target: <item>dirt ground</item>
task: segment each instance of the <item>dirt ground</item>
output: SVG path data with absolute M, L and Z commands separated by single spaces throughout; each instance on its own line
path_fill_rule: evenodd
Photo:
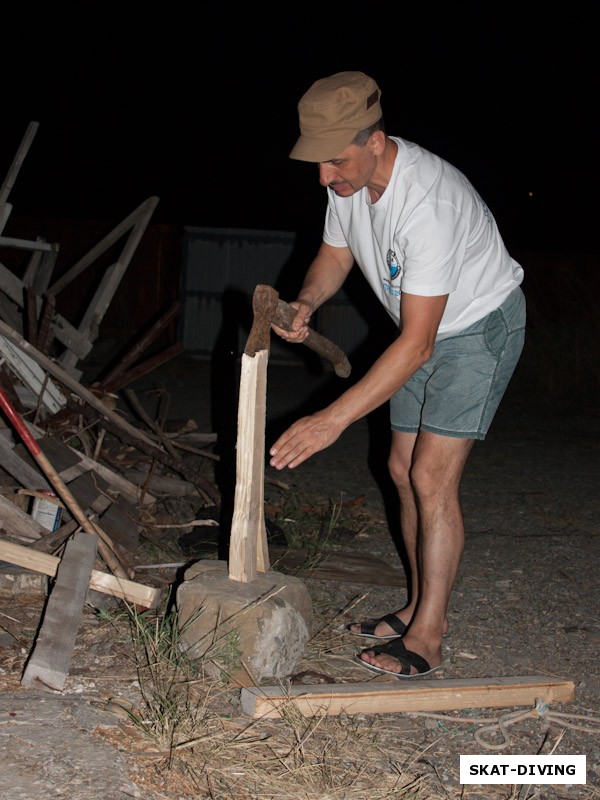
M 541 675 L 575 683 L 574 701 L 543 708 L 469 709 L 440 713 L 383 713 L 315 719 L 250 720 L 242 714 L 238 689 L 199 678 L 203 722 L 193 744 L 171 753 L 133 724 L 129 711 L 143 706 L 143 692 L 128 636 L 105 612 L 86 607 L 65 689 L 60 693 L 44 693 L 42 705 L 61 704 L 52 720 L 34 711 L 40 695 L 20 685 L 20 676 L 43 611 L 43 596 L 2 599 L 0 621 L 0 754 L 9 769 L 0 789 L 0 798 L 68 797 L 77 800 L 138 797 L 150 800 L 200 798 L 404 798 L 585 800 L 600 797 L 600 705 L 598 560 L 600 545 L 600 413 L 557 414 L 531 406 L 516 391 L 510 392 L 485 443 L 476 443 L 461 488 L 467 543 L 449 609 L 450 630 L 443 647 L 444 662 L 434 679 L 507 677 Z M 388 440 L 383 413 L 355 424 L 333 446 L 293 472 L 278 474 L 268 466 L 265 472 L 266 508 L 289 538 L 303 513 L 322 520 L 320 548 L 370 554 L 401 567 L 394 499 L 382 474 Z M 317 619 L 317 630 L 296 673 L 306 673 L 305 682 L 389 682 L 397 679 L 373 674 L 356 663 L 354 655 L 369 642 L 345 631 L 347 622 L 379 616 L 402 606 L 406 596 L 401 586 L 305 578 Z M 212 383 L 210 366 L 182 356 L 134 386 L 140 394 L 151 388 L 169 389 L 171 417 L 195 418 L 201 431 L 214 430 L 231 445 L 235 434 L 235 381 Z M 587 785 L 460 785 L 460 754 L 550 754 L 587 756 Z M 269 366 L 267 445 L 291 419 L 317 406 L 341 384 L 295 367 Z M 136 556 L 138 564 L 176 562 L 189 556 L 181 546 L 181 529 L 173 529 Z M 138 572 L 138 580 L 167 584 L 176 578 L 173 568 Z M 61 725 L 78 737 L 62 749 L 48 747 L 61 733 Z M 194 510 L 172 498 L 167 507 L 183 521 Z M 80 721 L 84 708 L 95 717 Z M 37 718 L 37 734 L 27 726 Z M 498 727 L 504 720 L 507 742 Z M 103 769 L 92 770 L 95 756 Z

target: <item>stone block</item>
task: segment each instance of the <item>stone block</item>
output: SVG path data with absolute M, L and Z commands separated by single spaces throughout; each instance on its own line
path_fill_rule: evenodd
M 204 560 L 193 564 L 185 573 L 176 593 L 176 601 L 181 639 L 189 654 L 196 658 L 202 658 L 204 669 L 211 675 L 229 680 L 243 686 L 255 685 L 263 678 L 282 678 L 293 673 L 304 651 L 314 623 L 312 600 L 304 583 L 298 578 L 271 571 L 259 573 L 255 581 L 244 583 L 229 579 L 226 561 Z

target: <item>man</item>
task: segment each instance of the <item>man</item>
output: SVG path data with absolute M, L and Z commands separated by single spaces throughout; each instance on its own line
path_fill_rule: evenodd
M 381 618 L 347 626 L 352 633 L 388 640 L 361 652 L 358 659 L 369 669 L 408 678 L 430 673 L 442 664 L 442 638 L 448 630 L 447 608 L 465 543 L 459 496 L 460 479 L 474 441 L 484 439 L 520 356 L 525 337 L 525 299 L 521 289 L 523 270 L 508 254 L 491 213 L 469 181 L 449 163 L 413 143 L 385 133 L 379 85 L 363 72 L 342 72 L 314 82 L 298 103 L 301 134 L 289 157 L 318 164 L 321 185 L 327 188 L 328 200 L 322 244 L 308 270 L 297 300 L 290 304 L 298 310 L 290 332 L 274 329 L 286 341 L 303 342 L 312 313 L 339 290 L 355 262 L 390 316 L 398 323 L 399 335 L 362 377 L 326 408 L 296 422 L 272 445 L 270 464 L 277 469 L 295 468 L 315 453 L 331 445 L 347 427 L 389 400 L 392 435 L 388 466 L 400 496 L 400 522 L 410 570 L 410 595 L 406 606 Z

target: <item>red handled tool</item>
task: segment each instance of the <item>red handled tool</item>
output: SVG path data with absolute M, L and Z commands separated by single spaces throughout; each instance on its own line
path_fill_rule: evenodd
M 0 405 L 27 448 L 83 530 L 99 536 L 98 550 L 106 563 L 115 576 L 127 579 L 134 577 L 122 564 L 115 550 L 114 545 L 106 533 L 86 516 L 69 490 L 41 450 L 35 439 L 17 413 L 4 391 L 0 388 Z

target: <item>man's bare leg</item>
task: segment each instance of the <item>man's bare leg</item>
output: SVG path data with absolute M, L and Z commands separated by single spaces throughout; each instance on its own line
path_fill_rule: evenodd
M 407 605 L 394 613 L 407 626 L 411 620 L 415 609 L 418 594 L 417 532 L 418 520 L 416 500 L 411 484 L 410 477 L 413 455 L 417 439 L 417 434 L 392 432 L 392 441 L 388 463 L 388 469 L 399 494 L 400 504 L 400 525 L 408 566 L 409 597 Z M 380 622 L 376 627 L 374 632 L 377 637 L 396 636 L 396 632 L 385 622 Z M 360 623 L 354 623 L 348 627 L 351 632 L 360 633 Z
M 407 434 L 394 434 L 390 462 L 390 471 L 396 483 L 404 509 L 403 524 L 407 520 L 408 526 L 403 533 L 412 575 L 412 590 L 408 605 L 397 614 L 411 626 L 402 639 L 406 649 L 420 654 L 433 668 L 441 663 L 441 641 L 447 626 L 446 612 L 464 546 L 464 531 L 459 498 L 459 485 L 473 441 L 421 432 L 417 437 L 412 456 L 409 483 L 404 476 L 405 457 L 410 444 L 405 438 Z M 363 660 L 386 670 L 399 671 L 401 667 L 396 658 L 366 650 L 360 655 Z M 413 511 L 418 524 L 410 528 Z

